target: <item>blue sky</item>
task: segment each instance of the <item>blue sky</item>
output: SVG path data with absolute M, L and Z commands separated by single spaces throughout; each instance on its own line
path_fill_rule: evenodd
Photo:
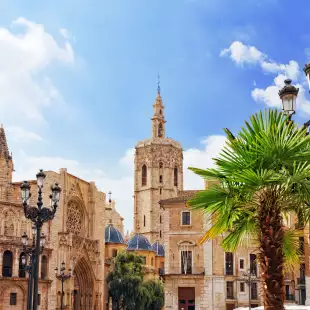
M 63 167 L 89 180 L 95 180 L 99 188 L 107 192 L 111 189 L 119 210 L 125 217 L 127 228 L 132 229 L 132 149 L 137 141 L 150 136 L 152 107 L 156 94 L 157 73 L 160 72 L 162 95 L 166 107 L 167 135 L 181 142 L 185 151 L 185 165 L 210 166 L 210 158 L 215 155 L 223 144 L 222 128 L 227 127 L 234 131 L 254 112 L 269 106 L 279 107 L 276 93 L 285 77 L 292 77 L 294 83 L 300 85 L 301 90 L 299 110 L 296 119 L 302 122 L 310 117 L 308 90 L 302 70 L 303 65 L 310 60 L 310 33 L 307 26 L 310 16 L 310 3 L 306 1 L 270 0 L 245 0 L 241 1 L 219 0 L 161 0 L 153 1 L 131 0 L 89 1 L 83 0 L 27 1 L 1 0 L 0 5 L 0 26 L 4 39 L 0 41 L 0 121 L 4 123 L 15 162 L 17 179 L 32 176 L 38 168 L 55 169 Z M 185 182 L 186 188 L 198 188 L 202 186 L 201 181 L 186 172 Z

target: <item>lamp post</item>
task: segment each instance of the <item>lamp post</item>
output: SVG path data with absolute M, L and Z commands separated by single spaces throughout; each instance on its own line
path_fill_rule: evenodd
M 65 262 L 63 261 L 60 269 L 60 273 L 58 273 L 58 269 L 56 266 L 55 271 L 55 275 L 58 280 L 61 280 L 62 285 L 61 296 L 61 308 L 59 309 L 63 310 L 63 305 L 64 287 L 64 282 L 70 278 L 71 278 L 71 269 L 67 270 L 70 272 L 67 274 L 65 274 L 66 267 L 65 266 Z
M 27 310 L 31 310 L 32 306 L 32 300 L 33 278 L 33 268 L 36 260 L 35 259 L 35 255 L 36 233 L 36 228 L 37 227 L 33 226 L 32 233 L 32 245 L 28 247 L 28 237 L 26 233 L 22 234 L 22 239 L 24 255 L 21 259 L 23 268 L 28 274 L 28 282 L 27 301 Z M 42 234 L 40 238 L 40 242 L 41 248 L 40 252 L 42 253 L 46 239 L 44 235 Z M 29 263 L 27 266 L 27 254 L 29 257 Z
M 36 236 L 41 236 L 41 230 L 43 223 L 49 221 L 53 219 L 57 209 L 60 197 L 61 189 L 56 182 L 51 188 L 52 193 L 49 197 L 51 202 L 50 208 L 45 207 L 43 203 L 43 195 L 42 191 L 44 183 L 44 180 L 46 176 L 42 170 L 36 175 L 37 180 L 38 194 L 37 206 L 29 206 L 29 200 L 31 196 L 30 189 L 30 185 L 26 180 L 21 186 L 21 193 L 22 203 L 24 210 L 25 217 L 33 222 L 36 228 Z M 32 270 L 33 284 L 33 310 L 38 310 L 38 274 L 39 268 L 40 246 L 40 239 L 42 238 L 37 237 L 35 244 L 35 262 Z
M 244 278 L 245 276 L 245 280 L 244 282 L 248 285 L 249 289 L 249 300 L 248 298 L 249 304 L 249 310 L 251 310 L 251 290 L 252 284 L 255 280 L 252 279 L 257 277 L 256 276 L 254 272 L 253 274 L 250 269 L 249 269 L 247 273 L 243 273 Z

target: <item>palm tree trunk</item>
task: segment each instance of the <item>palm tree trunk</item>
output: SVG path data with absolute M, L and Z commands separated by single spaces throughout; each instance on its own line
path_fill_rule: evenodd
M 284 234 L 282 222 L 283 222 L 281 213 L 278 204 L 279 198 L 276 189 L 269 189 L 260 193 L 259 202 L 260 206 L 259 215 L 260 234 L 259 238 L 260 246 L 260 251 L 259 255 L 262 274 L 261 276 L 262 280 L 262 286 L 264 301 L 264 310 L 284 310 L 284 282 L 283 265 L 284 261 L 283 256 L 283 238 Z

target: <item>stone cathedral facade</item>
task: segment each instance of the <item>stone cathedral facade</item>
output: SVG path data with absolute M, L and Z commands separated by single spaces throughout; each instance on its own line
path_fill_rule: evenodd
M 117 228 L 123 233 L 123 218 L 115 211 L 115 202 L 106 200 L 106 194 L 98 190 L 93 182 L 88 182 L 71 174 L 66 169 L 62 169 L 58 172 L 45 171 L 46 175 L 43 192 L 44 196 L 44 203 L 48 206 L 51 185 L 57 182 L 62 189 L 61 198 L 54 220 L 44 224 L 43 231 L 46 237 L 46 244 L 40 259 L 39 282 L 39 309 L 54 310 L 60 308 L 61 282 L 55 278 L 54 269 L 61 266 L 62 261 L 66 263 L 67 271 L 70 267 L 73 272 L 73 277 L 65 282 L 64 291 L 64 303 L 66 309 L 83 310 L 95 309 L 100 310 L 105 309 L 104 283 L 105 279 L 104 269 L 105 261 L 105 228 L 108 222 L 113 220 Z M 27 294 L 27 275 L 21 267 L 21 258 L 23 251 L 21 236 L 25 231 L 31 239 L 32 226 L 30 221 L 25 219 L 20 200 L 20 183 L 12 181 L 13 161 L 9 151 L 3 126 L 0 130 L 0 310 L 26 310 Z M 31 205 L 37 201 L 37 192 L 36 181 L 29 180 L 31 187 Z

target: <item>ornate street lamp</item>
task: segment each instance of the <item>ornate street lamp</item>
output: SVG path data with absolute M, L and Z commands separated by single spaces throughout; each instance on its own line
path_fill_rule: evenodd
M 51 188 L 52 194 L 48 197 L 50 197 L 51 204 L 49 208 L 45 207 L 43 203 L 42 191 L 44 183 L 44 180 L 46 176 L 42 169 L 36 176 L 37 180 L 38 193 L 38 197 L 37 206 L 29 206 L 29 200 L 31 196 L 30 189 L 30 185 L 26 180 L 21 186 L 21 197 L 24 210 L 25 217 L 33 222 L 35 226 L 36 230 L 36 236 L 41 236 L 41 230 L 43 223 L 49 221 L 53 219 L 57 209 L 60 197 L 61 189 L 56 182 Z M 36 238 L 35 251 L 35 262 L 33 268 L 33 280 L 34 284 L 33 293 L 33 310 L 37 310 L 38 306 L 38 277 L 39 267 L 40 247 L 43 241 L 41 238 Z
M 63 261 L 61 265 L 60 272 L 61 273 L 58 273 L 58 269 L 56 266 L 55 271 L 55 275 L 58 280 L 61 280 L 62 285 L 61 298 L 61 305 L 60 309 L 63 310 L 63 305 L 64 287 L 64 282 L 70 278 L 71 278 L 71 267 L 68 271 L 70 272 L 67 274 L 65 274 L 66 267 L 65 266 L 65 262 Z
M 287 114 L 290 118 L 296 111 L 296 100 L 299 90 L 299 89 L 292 85 L 291 84 L 292 80 L 291 79 L 287 79 L 284 81 L 285 85 L 279 92 L 280 99 L 282 100 L 282 108 L 285 114 Z
M 256 274 L 249 269 L 247 273 L 243 273 L 243 275 L 245 278 L 244 282 L 248 285 L 249 289 L 248 291 L 249 293 L 249 300 L 248 298 L 249 306 L 249 310 L 251 310 L 251 291 L 252 283 L 255 282 L 254 278 L 256 278 Z
M 32 301 L 33 279 L 33 268 L 35 264 L 36 258 L 35 260 L 35 255 L 36 233 L 36 228 L 37 227 L 33 226 L 32 231 L 32 245 L 28 247 L 28 243 L 29 239 L 26 233 L 23 234 L 21 238 L 22 238 L 23 250 L 24 254 L 21 259 L 21 264 L 24 270 L 28 272 L 28 286 L 27 297 L 28 295 L 27 302 L 27 310 L 31 310 L 32 308 Z M 40 244 L 41 246 L 40 250 L 40 254 L 43 251 L 46 238 L 45 237 L 43 233 L 40 238 Z M 29 257 L 29 263 L 27 266 L 27 254 Z

